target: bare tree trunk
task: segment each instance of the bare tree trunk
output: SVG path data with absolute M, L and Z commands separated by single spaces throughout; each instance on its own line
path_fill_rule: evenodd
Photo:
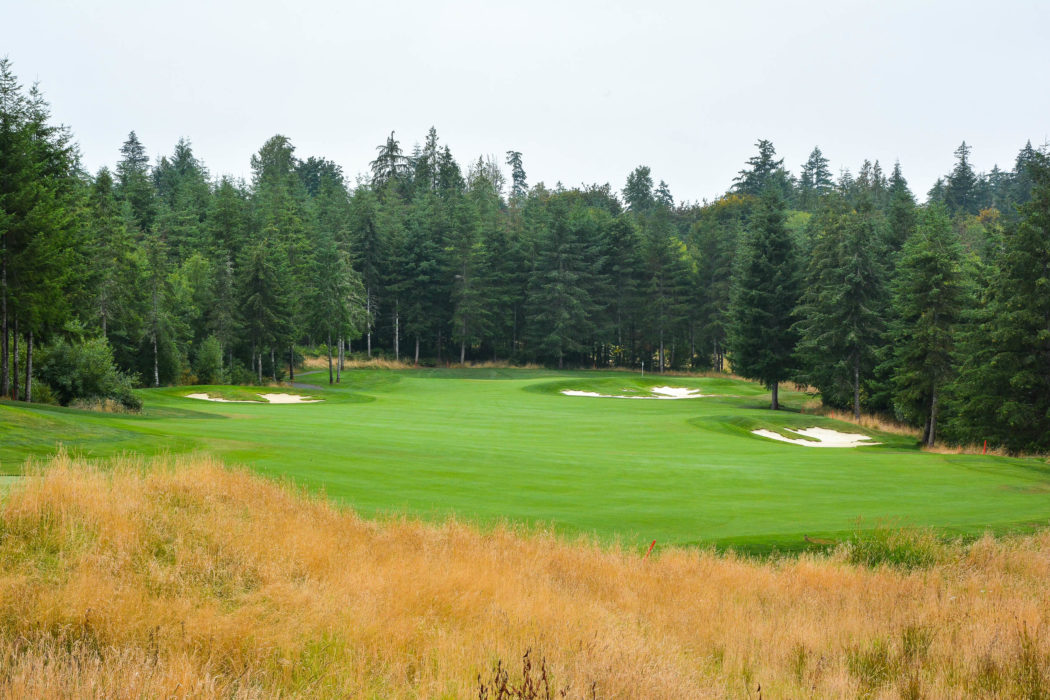
M 398 302 L 395 302 L 394 321 L 394 338 L 395 360 L 399 361 L 400 357 L 399 350 L 399 317 Z
M 327 355 L 328 359 L 329 379 L 329 383 L 330 385 L 334 383 L 333 370 L 333 364 L 331 342 L 331 335 L 330 330 L 327 337 Z
M 417 333 L 415 340 L 415 348 L 414 361 L 414 365 L 418 366 L 419 362 L 420 346 L 420 338 Z
M 159 359 L 157 335 L 155 328 L 151 334 L 151 338 L 153 355 L 153 365 L 154 387 L 159 387 Z
M 256 358 L 257 363 L 257 367 L 258 385 L 262 386 L 262 354 L 261 349 L 258 352 L 254 353 Z
M 3 236 L 3 248 L 0 251 L 0 396 L 7 396 L 10 389 L 9 340 L 7 299 L 7 271 L 6 248 L 6 236 Z
M 271 361 L 272 379 L 275 383 L 277 381 L 276 368 L 275 355 L 275 351 L 271 346 Z
M 855 358 L 854 363 L 854 383 L 853 381 L 854 397 L 853 406 L 855 419 L 860 419 L 860 402 L 859 379 L 859 358 Z
M 344 340 L 341 336 L 338 340 L 338 359 L 336 367 L 336 383 L 340 383 L 341 379 L 341 373 L 343 369 L 343 360 L 344 362 L 343 351 Z
M 25 380 L 25 399 L 27 403 L 31 403 L 32 399 L 32 364 L 33 342 L 33 332 L 31 329 L 27 335 L 26 361 Z
M 295 377 L 294 372 L 294 344 L 289 345 L 289 380 L 294 382 Z
M 19 381 L 19 326 L 17 318 L 13 322 L 12 344 L 13 346 L 12 351 L 13 363 L 11 369 L 12 391 L 12 398 L 15 400 L 20 400 Z
M 662 328 L 660 334 L 659 362 L 659 371 L 661 374 L 664 373 L 665 368 L 664 345 L 664 336 Z
M 936 437 L 936 426 L 938 406 L 938 394 L 936 385 L 934 385 L 931 400 L 931 404 L 929 422 L 929 428 L 927 438 L 926 446 L 931 447 L 935 445 Z
M 465 364 L 465 340 L 461 340 L 460 365 Z
M 370 360 L 372 356 L 371 337 L 371 330 L 372 326 L 371 319 L 371 296 L 370 289 L 366 289 L 366 309 L 367 337 L 367 356 Z
M 338 362 L 338 369 L 341 373 L 344 367 L 345 354 L 344 351 L 346 341 L 341 335 L 338 342 L 339 349 Z
M 779 382 L 774 382 L 772 386 L 771 395 L 771 406 L 772 410 L 779 410 L 780 407 L 778 397 Z

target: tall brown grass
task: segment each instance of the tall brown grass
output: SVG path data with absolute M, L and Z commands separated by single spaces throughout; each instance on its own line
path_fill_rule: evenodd
M 1050 532 L 1009 540 L 982 539 L 969 545 L 944 545 L 909 568 L 855 564 L 849 549 L 762 562 L 695 549 L 658 550 L 647 559 L 632 549 L 563 541 L 546 532 L 503 527 L 482 531 L 456 521 L 434 526 L 407 519 L 369 522 L 322 500 L 203 457 L 143 461 L 130 458 L 94 465 L 59 455 L 13 488 L 0 505 L 0 694 L 6 697 L 253 697 L 454 698 L 499 697 L 494 688 L 525 689 L 521 657 L 530 649 L 534 689 L 541 670 L 550 688 L 585 698 L 757 698 L 820 697 L 1046 697 L 1050 689 Z

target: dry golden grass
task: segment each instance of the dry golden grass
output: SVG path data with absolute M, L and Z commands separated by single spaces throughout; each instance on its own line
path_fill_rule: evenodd
M 1050 533 L 1002 541 L 987 537 L 969 545 L 942 546 L 931 562 L 911 571 L 851 565 L 850 551 L 762 562 L 697 550 L 658 551 L 648 560 L 635 551 L 562 541 L 547 533 L 478 529 L 452 521 L 438 527 L 409 520 L 373 522 L 244 471 L 228 470 L 209 458 L 163 459 L 148 463 L 131 458 L 95 466 L 60 455 L 11 489 L 0 511 L 0 695 L 7 697 L 252 697 L 478 698 L 478 675 L 489 678 L 498 659 L 520 678 L 519 658 L 528 649 L 573 697 L 631 698 L 756 697 L 759 684 L 764 698 L 839 697 L 1046 697 L 1050 689 Z
M 803 412 L 824 416 L 839 421 L 851 423 L 870 430 L 880 431 L 886 433 L 913 437 L 919 441 L 922 437 L 922 431 L 912 426 L 897 422 L 884 417 L 872 414 L 861 414 L 860 419 L 856 418 L 852 412 L 825 407 L 817 399 L 803 406 Z

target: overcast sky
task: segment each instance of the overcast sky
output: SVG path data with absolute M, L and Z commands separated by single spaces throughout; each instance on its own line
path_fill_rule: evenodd
M 920 197 L 952 164 L 954 150 L 965 138 L 977 170 L 1010 166 L 1026 139 L 1042 145 L 1050 135 L 1050 1 L 971 1 L 693 2 L 534 0 L 511 2 L 328 2 L 201 2 L 0 0 L 0 55 L 7 54 L 22 82 L 39 81 L 56 119 L 72 127 L 88 170 L 115 163 L 129 130 L 135 130 L 154 159 L 186 136 L 214 175 L 249 176 L 249 157 L 275 132 L 290 137 L 300 158 L 315 155 L 335 160 L 350 177 L 365 170 L 377 147 L 393 129 L 407 152 L 433 124 L 462 164 L 483 154 L 522 150 L 529 183 L 610 183 L 619 191 L 631 169 L 643 163 L 669 184 L 677 200 L 711 199 L 727 189 L 760 138 L 770 139 L 795 174 L 815 144 L 821 147 L 836 173 L 844 166 L 855 172 L 864 158 L 879 159 L 888 171 L 897 158 Z

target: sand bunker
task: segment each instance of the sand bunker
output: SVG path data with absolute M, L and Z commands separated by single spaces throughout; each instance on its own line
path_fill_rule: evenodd
M 574 390 L 561 390 L 562 394 L 568 396 L 577 396 L 607 398 L 636 399 L 678 399 L 701 398 L 714 395 L 702 395 L 699 389 L 693 389 L 664 386 L 662 387 L 654 387 L 650 390 L 653 395 L 607 395 L 594 392 Z
M 258 394 L 264 401 L 246 400 L 238 400 L 226 399 L 219 397 L 212 397 L 205 393 L 195 393 L 186 395 L 187 398 L 217 402 L 236 403 L 270 403 L 283 404 L 312 403 L 322 401 L 318 399 L 309 399 L 300 395 L 278 393 Z
M 843 433 L 838 431 L 816 427 L 797 429 L 786 428 L 783 430 L 814 439 L 791 438 L 769 430 L 761 429 L 752 431 L 753 434 L 776 440 L 809 447 L 853 447 L 883 444 L 875 442 L 871 442 L 872 438 L 868 436 L 860 434 Z
M 302 403 L 312 403 L 322 401 L 318 399 L 309 399 L 303 396 L 299 395 L 279 393 L 271 393 L 269 394 L 259 394 L 259 396 L 271 403 L 287 404 Z

